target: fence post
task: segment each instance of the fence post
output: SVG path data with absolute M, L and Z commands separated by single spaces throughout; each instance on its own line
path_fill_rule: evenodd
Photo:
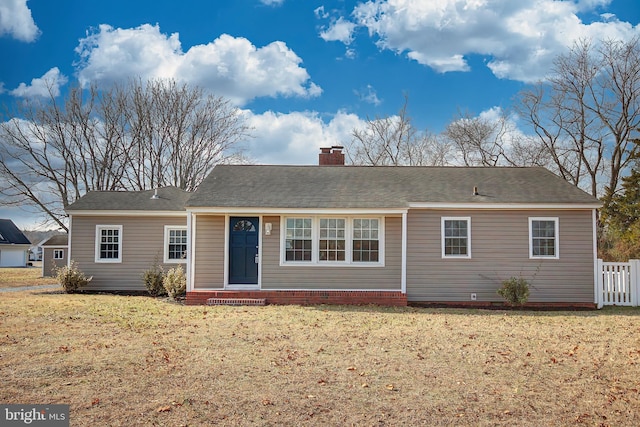
M 595 301 L 597 305 L 597 309 L 601 309 L 604 305 L 603 296 L 603 259 L 597 259 L 596 272 L 596 278 L 594 286 L 595 286 Z
M 640 290 L 640 260 L 634 259 L 629 259 L 630 269 L 630 291 L 632 292 L 631 301 L 632 305 L 636 308 L 640 304 L 640 300 L 639 296 Z

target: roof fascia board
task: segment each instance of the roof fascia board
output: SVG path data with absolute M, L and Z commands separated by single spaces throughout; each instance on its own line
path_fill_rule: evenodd
M 187 217 L 187 211 L 170 211 L 124 210 L 70 210 L 65 212 L 69 215 L 78 216 L 164 216 Z
M 543 204 L 521 203 L 501 203 L 497 204 L 489 203 L 409 203 L 410 209 L 466 209 L 473 210 L 475 209 L 482 210 L 541 210 L 558 209 L 563 210 L 586 209 L 597 209 L 603 206 L 601 203 L 578 203 L 574 204 L 568 203 L 555 203 Z
M 407 209 L 391 209 L 361 208 L 346 208 L 342 209 L 334 208 L 269 208 L 249 207 L 245 208 L 235 207 L 219 207 L 211 208 L 199 207 L 197 208 L 187 208 L 187 212 L 196 214 L 200 213 L 229 214 L 245 214 L 249 213 L 254 214 L 306 214 L 310 215 L 315 214 L 326 214 L 330 215 L 335 214 L 349 214 L 378 215 L 382 214 L 387 215 L 401 215 L 407 212 Z

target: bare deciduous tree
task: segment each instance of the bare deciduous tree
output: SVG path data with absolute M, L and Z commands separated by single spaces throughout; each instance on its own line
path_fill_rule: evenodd
M 450 146 L 434 135 L 427 132 L 420 132 L 414 127 L 407 113 L 408 99 L 406 96 L 405 101 L 397 116 L 368 118 L 363 129 L 352 129 L 352 139 L 346 147 L 347 156 L 350 162 L 355 165 L 363 165 L 384 166 L 388 165 L 403 166 L 446 165 L 448 161 L 450 150 Z
M 172 185 L 188 190 L 194 190 L 215 164 L 229 161 L 237 156 L 236 145 L 250 133 L 241 115 L 227 100 L 172 81 L 154 80 L 148 82 L 134 81 L 102 91 L 94 87 L 84 90 L 77 87 L 71 89 L 63 101 L 59 102 L 52 90 L 47 100 L 27 100 L 16 103 L 9 119 L 0 124 L 0 193 L 3 197 L 1 203 L 34 207 L 45 215 L 46 221 L 66 230 L 64 208 L 87 192 L 98 190 L 141 190 Z
M 511 118 L 502 109 L 496 117 L 486 116 L 473 116 L 468 113 L 459 113 L 458 117 L 448 124 L 443 134 L 455 148 L 458 162 L 468 166 L 544 166 L 547 162 L 544 151 L 530 143 L 530 139 L 520 132 Z
M 588 40 L 579 40 L 568 53 L 557 58 L 549 80 L 521 93 L 518 107 L 521 117 L 531 125 L 538 137 L 537 143 L 543 147 L 552 161 L 553 169 L 568 181 L 588 189 L 595 197 L 602 193 L 600 184 L 604 183 L 603 200 L 606 206 L 619 186 L 620 174 L 627 167 L 636 147 L 631 142 L 640 123 L 640 39 L 636 37 L 629 41 L 606 40 L 597 45 Z

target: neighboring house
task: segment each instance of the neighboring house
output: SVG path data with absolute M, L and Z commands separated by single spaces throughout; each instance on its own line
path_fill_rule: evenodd
M 26 267 L 28 262 L 28 254 L 31 243 L 28 239 L 17 227 L 10 219 L 0 219 L 0 267 Z
M 43 248 L 38 245 L 34 246 L 30 246 L 28 255 L 29 261 L 42 261 L 42 249 Z
M 67 209 L 71 219 L 70 258 L 78 261 L 83 272 L 94 277 L 90 289 L 142 289 L 141 272 L 157 259 L 171 265 L 186 252 L 188 281 L 187 303 L 205 303 L 208 298 L 266 298 L 268 303 L 374 303 L 392 305 L 423 302 L 485 305 L 502 301 L 496 292 L 502 281 L 513 276 L 523 277 L 532 283 L 530 303 L 552 305 L 595 306 L 596 212 L 600 201 L 542 168 L 396 167 L 367 167 L 345 166 L 340 147 L 322 150 L 319 166 L 218 165 L 191 196 L 174 188 L 159 189 L 158 194 L 166 204 L 154 203 L 151 192 L 111 193 L 89 193 Z
M 42 277 L 50 277 L 55 276 L 55 270 L 68 264 L 68 234 L 62 234 L 60 235 L 53 235 L 39 244 L 39 247 L 42 248 Z

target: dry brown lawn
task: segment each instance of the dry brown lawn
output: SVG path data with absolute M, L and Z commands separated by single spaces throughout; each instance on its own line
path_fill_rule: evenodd
M 615 308 L 583 312 L 539 312 L 330 306 L 190 307 L 153 298 L 109 295 L 69 295 L 39 290 L 0 294 L 0 403 L 63 403 L 71 405 L 71 426 L 335 425 L 346 426 L 452 425 L 545 426 L 549 425 L 640 426 L 640 310 Z
M 51 277 L 43 278 L 42 275 L 42 266 L 33 266 L 35 267 L 19 268 L 0 268 L 0 288 L 33 286 L 37 285 L 54 284 L 58 283 L 56 279 Z

